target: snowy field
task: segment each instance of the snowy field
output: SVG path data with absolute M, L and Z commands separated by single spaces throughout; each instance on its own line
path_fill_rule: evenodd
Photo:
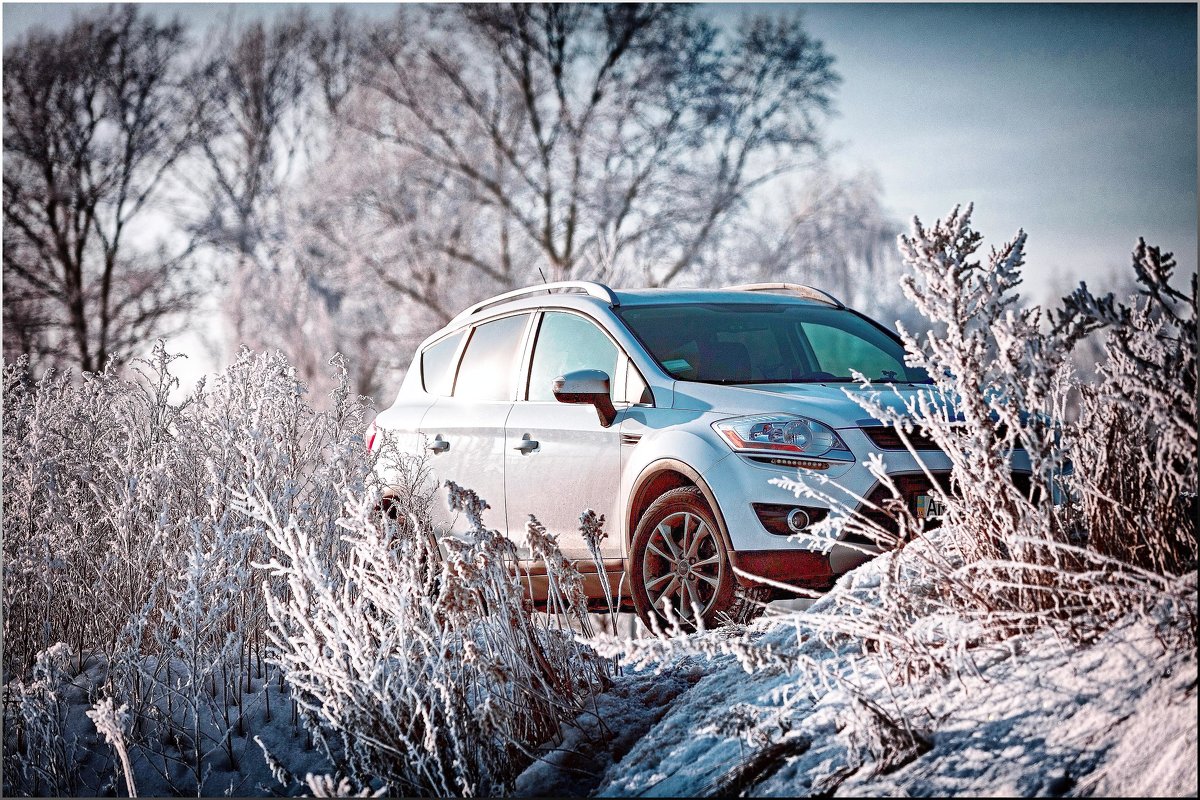
M 820 616 L 846 614 L 878 601 L 881 580 L 893 553 L 856 570 L 807 612 L 766 620 L 743 632 L 715 631 L 667 646 L 645 640 L 625 647 L 648 658 L 639 669 L 630 668 L 599 701 L 604 727 L 587 718 L 564 728 L 561 742 L 517 780 L 518 793 L 527 795 L 674 796 L 744 795 L 749 796 L 1188 796 L 1197 793 L 1197 665 L 1194 651 L 1177 651 L 1166 645 L 1188 619 L 1173 602 L 1127 617 L 1095 641 L 1073 644 L 1049 629 L 961 651 L 937 671 L 906 677 L 898 664 L 848 637 L 837 645 L 821 635 Z M 1195 603 L 1195 574 L 1181 580 L 1179 603 Z

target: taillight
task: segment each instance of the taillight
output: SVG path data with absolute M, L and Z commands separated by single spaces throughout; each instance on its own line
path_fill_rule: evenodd
M 369 451 L 373 449 L 373 445 L 376 438 L 377 429 L 375 424 L 373 421 L 368 428 L 366 436 L 366 445 Z

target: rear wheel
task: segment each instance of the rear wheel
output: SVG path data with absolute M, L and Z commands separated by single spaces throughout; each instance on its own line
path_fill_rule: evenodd
M 666 627 L 672 615 L 685 629 L 696 629 L 702 622 L 705 627 L 716 626 L 736 603 L 736 583 L 730 567 L 727 551 L 713 514 L 699 489 L 692 487 L 681 487 L 666 492 L 644 512 L 635 532 L 630 551 L 630 576 L 634 605 L 643 622 L 652 629 Z

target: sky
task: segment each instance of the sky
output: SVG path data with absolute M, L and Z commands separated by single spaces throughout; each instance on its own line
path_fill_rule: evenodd
M 1197 20 L 1195 4 L 954 4 L 831 3 L 825 4 L 712 4 L 705 11 L 733 25 L 742 14 L 801 12 L 812 35 L 824 42 L 842 78 L 827 135 L 838 144 L 835 158 L 845 170 L 872 169 L 879 178 L 888 210 L 905 225 L 915 214 L 928 224 L 960 203 L 975 202 L 975 226 L 996 246 L 1022 228 L 1028 233 L 1026 281 L 1031 299 L 1044 300 L 1084 279 L 1095 289 L 1110 288 L 1114 271 L 1129 273 L 1129 255 L 1139 235 L 1175 254 L 1184 270 L 1197 268 Z M 3 4 L 5 46 L 37 24 L 60 28 L 87 4 Z M 163 4 L 160 9 L 198 27 L 233 13 L 237 19 L 270 18 L 293 4 Z M 375 17 L 392 13 L 389 4 L 356 5 L 355 10 Z M 312 4 L 314 15 L 328 14 L 329 4 Z
M 1139 235 L 1175 254 L 1184 268 L 1195 270 L 1197 235 L 1197 21 L 1195 5 L 1001 4 L 833 4 L 804 6 L 809 29 L 834 53 L 843 79 L 838 98 L 840 113 L 829 128 L 833 137 L 847 142 L 841 156 L 849 163 L 873 168 L 880 176 L 888 208 L 906 223 L 915 213 L 928 223 L 958 203 L 975 202 L 975 225 L 996 245 L 1023 227 L 1029 236 L 1026 269 L 1030 289 L 1049 286 L 1053 273 L 1103 283 L 1110 269 L 1129 271 L 1130 253 Z

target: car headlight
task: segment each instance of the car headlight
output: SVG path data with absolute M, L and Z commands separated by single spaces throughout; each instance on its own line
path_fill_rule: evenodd
M 765 451 L 852 461 L 853 457 L 848 448 L 832 428 L 816 420 L 788 414 L 765 414 L 730 419 L 717 422 L 711 425 L 735 451 Z

